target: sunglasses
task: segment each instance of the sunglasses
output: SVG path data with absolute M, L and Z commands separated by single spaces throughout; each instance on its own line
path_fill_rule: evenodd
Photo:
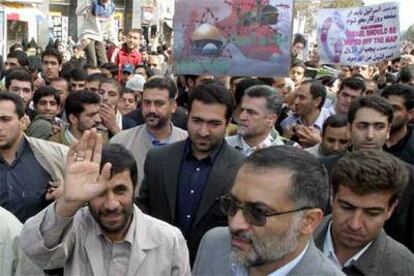
M 244 217 L 249 224 L 256 226 L 264 226 L 266 223 L 267 217 L 276 216 L 287 214 L 310 209 L 314 209 L 314 207 L 307 206 L 292 210 L 283 212 L 271 212 L 264 210 L 254 203 L 241 203 L 237 201 L 234 197 L 229 194 L 220 197 L 220 202 L 222 211 L 228 216 L 234 216 L 239 208 L 241 209 Z

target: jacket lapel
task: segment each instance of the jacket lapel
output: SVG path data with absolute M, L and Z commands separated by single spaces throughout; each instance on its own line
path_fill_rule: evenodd
M 102 275 L 104 271 L 105 267 L 103 262 L 102 245 L 97 234 L 96 229 L 97 225 L 95 225 L 95 231 L 88 231 L 86 235 L 85 246 L 86 250 L 93 273 L 93 275 Z
M 130 227 L 135 227 L 134 241 L 131 248 L 131 252 L 128 269 L 126 275 L 139 275 L 138 271 L 141 265 L 145 259 L 147 254 L 146 251 L 150 250 L 159 246 L 161 246 L 148 231 L 151 227 L 144 214 L 134 205 L 134 216 L 136 216 L 135 225 L 131 225 Z
M 168 157 L 163 161 L 162 168 L 163 172 L 162 174 L 164 178 L 162 181 L 165 187 L 166 192 L 171 216 L 171 220 L 173 223 L 175 216 L 175 212 L 177 192 L 178 181 L 180 168 L 183 155 L 185 148 L 186 142 L 185 140 L 180 142 L 175 143 L 170 152 Z

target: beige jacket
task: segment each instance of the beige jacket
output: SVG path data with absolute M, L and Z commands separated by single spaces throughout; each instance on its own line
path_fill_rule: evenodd
M 58 244 L 52 248 L 46 248 L 45 243 L 45 238 L 41 233 L 41 223 L 49 223 L 47 214 L 54 213 L 55 204 L 51 204 L 41 212 L 27 221 L 24 225 L 20 238 L 21 247 L 30 258 L 42 268 L 49 269 L 64 267 L 64 275 L 89 276 L 102 276 L 107 275 L 105 268 L 100 238 L 97 234 L 96 228 L 99 227 L 90 212 L 88 207 L 84 207 L 77 212 L 67 227 L 59 227 L 60 232 L 52 235 L 57 238 Z M 144 214 L 135 205 L 134 210 L 135 222 L 130 225 L 135 230 L 129 263 L 125 276 L 146 275 L 191 275 L 188 251 L 185 240 L 179 229 L 164 222 Z M 57 221 L 66 219 L 58 218 Z
M 126 148 L 131 151 L 137 163 L 138 175 L 138 181 L 136 189 L 137 196 L 138 194 L 141 183 L 144 178 L 144 164 L 147 154 L 150 149 L 154 147 L 151 140 L 148 135 L 145 124 L 139 126 L 128 129 L 121 132 L 114 136 L 110 141 L 110 143 L 117 143 L 122 145 Z M 169 140 L 169 144 L 186 139 L 188 135 L 186 131 L 172 125 L 172 132 Z
M 47 141 L 41 139 L 33 138 L 25 136 L 28 142 L 35 157 L 40 164 L 51 176 L 54 182 L 63 182 L 64 176 L 64 169 L 66 165 L 66 159 L 68 151 L 68 147 L 63 145 Z

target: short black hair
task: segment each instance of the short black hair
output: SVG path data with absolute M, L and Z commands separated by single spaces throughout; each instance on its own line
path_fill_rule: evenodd
M 99 67 L 107 70 L 113 75 L 111 76 L 117 76 L 118 72 L 119 72 L 119 68 L 117 64 L 109 62 L 108 63 L 104 63 Z
M 386 87 L 382 92 L 382 97 L 387 98 L 392 95 L 402 97 L 404 100 L 404 105 L 407 110 L 414 108 L 414 87 L 406 84 L 393 84 L 391 85 Z
M 301 61 L 297 59 L 293 61 L 289 69 L 292 69 L 294 67 L 302 67 L 306 72 L 306 65 Z
M 129 172 L 134 190 L 135 190 L 137 183 L 138 176 L 137 169 L 136 161 L 131 152 L 122 145 L 120 144 L 112 143 L 103 145 L 102 152 L 101 165 L 100 163 L 101 170 L 106 163 L 111 163 L 111 168 L 110 172 L 112 177 L 117 174 L 121 173 L 125 171 L 129 171 Z
M 70 80 L 79 81 L 86 81 L 88 79 L 88 75 L 86 71 L 84 69 L 80 68 L 76 68 L 72 70 L 71 69 L 70 76 Z
M 135 70 L 139 68 L 143 68 L 144 69 L 147 76 L 147 78 L 149 78 L 155 75 L 154 71 L 149 67 L 144 64 L 139 64 L 135 69 Z
M 307 42 L 307 41 L 304 35 L 299 33 L 298 33 L 294 35 L 293 45 L 297 44 L 298 43 L 302 43 L 306 48 Z
M 373 109 L 378 112 L 386 116 L 387 116 L 388 121 L 389 125 L 392 121 L 393 117 L 393 109 L 391 105 L 384 98 L 374 95 L 373 96 L 359 97 L 355 99 L 351 102 L 351 105 L 348 112 L 348 120 L 351 125 L 355 119 L 356 114 L 360 109 L 364 108 L 368 108 Z
M 153 76 L 146 81 L 144 85 L 144 91 L 147 89 L 157 88 L 158 89 L 164 89 L 168 90 L 169 98 L 174 100 L 177 94 L 177 87 L 173 80 L 168 77 L 157 76 Z
M 5 85 L 6 89 L 9 89 L 10 86 L 12 81 L 15 80 L 25 82 L 29 82 L 31 86 L 32 90 L 33 88 L 33 83 L 32 78 L 29 72 L 26 70 L 22 68 L 17 68 L 19 69 L 14 69 L 9 71 L 6 75 L 5 80 Z
M 87 82 L 92 82 L 99 81 L 100 84 L 103 80 L 107 79 L 107 78 L 104 74 L 100 73 L 95 73 L 90 75 L 89 75 L 87 79 Z
M 246 90 L 245 95 L 246 96 L 253 98 L 264 98 L 266 101 L 266 107 L 267 111 L 278 116 L 279 116 L 280 113 L 282 108 L 283 100 L 276 89 L 268 85 L 256 85 L 251 87 Z
M 226 114 L 225 116 L 228 123 L 233 112 L 235 106 L 235 102 L 233 96 L 229 90 L 225 87 L 219 83 L 215 81 L 209 81 L 209 82 L 201 84 L 195 87 L 192 92 L 189 96 L 188 107 L 188 112 L 191 113 L 192 105 L 194 101 L 199 101 L 205 104 L 221 104 L 226 106 Z
M 17 60 L 21 67 L 25 67 L 29 66 L 29 61 L 27 56 L 26 53 L 20 50 L 15 50 L 11 52 L 7 55 L 7 58 L 13 58 L 17 59 Z
M 107 83 L 112 85 L 115 86 L 116 89 L 119 95 L 120 95 L 122 88 L 122 87 L 121 83 L 117 80 L 113 78 L 106 78 L 101 81 L 100 80 L 100 84 L 99 86 L 101 86 L 103 84 Z
M 325 121 L 323 125 L 322 132 L 322 136 L 324 136 L 325 132 L 328 127 L 336 128 L 340 128 L 345 127 L 348 125 L 348 118 L 346 114 L 336 114 L 328 117 Z
M 299 148 L 288 146 L 274 146 L 262 149 L 256 151 L 245 160 L 241 168 L 248 166 L 259 169 L 273 169 L 277 168 L 286 169 L 292 172 L 290 190 L 289 196 L 297 208 L 305 207 L 319 208 L 323 210 L 327 207 L 329 199 L 329 180 L 327 172 L 318 159 L 311 154 Z
M 361 90 L 361 95 L 365 92 L 366 88 L 364 81 L 359 78 L 353 77 L 349 77 L 351 78 L 346 78 L 346 79 L 342 81 L 339 89 L 339 93 L 346 87 L 353 90 Z
M 33 99 L 34 106 L 36 107 L 40 99 L 47 96 L 53 96 L 58 105 L 60 105 L 60 97 L 58 91 L 54 88 L 50 86 L 44 86 L 39 88 L 34 92 Z
M 0 92 L 0 101 L 11 101 L 14 103 L 16 111 L 16 113 L 19 119 L 25 116 L 25 109 L 23 100 L 19 95 L 9 92 Z
M 63 58 L 61 53 L 56 49 L 52 47 L 47 47 L 43 52 L 41 56 L 41 60 L 43 61 L 44 57 L 47 56 L 53 56 L 58 60 L 58 64 L 61 65 L 62 63 Z
M 414 76 L 414 72 L 411 71 L 409 67 L 403 67 L 402 69 L 401 67 L 399 74 L 400 82 L 405 83 L 410 83 Z
M 65 104 L 65 110 L 67 117 L 71 114 L 77 117 L 78 115 L 84 111 L 84 105 L 87 104 L 99 104 L 100 102 L 100 96 L 96 93 L 84 90 L 83 90 L 76 93 L 70 93 L 67 98 Z

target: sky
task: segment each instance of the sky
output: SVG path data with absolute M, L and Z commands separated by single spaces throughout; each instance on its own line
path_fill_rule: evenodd
M 388 2 L 400 2 L 400 31 L 406 31 L 410 25 L 414 24 L 414 17 L 412 17 L 412 14 L 414 10 L 414 1 L 412 0 L 364 0 L 365 4 L 365 5 L 378 4 Z

